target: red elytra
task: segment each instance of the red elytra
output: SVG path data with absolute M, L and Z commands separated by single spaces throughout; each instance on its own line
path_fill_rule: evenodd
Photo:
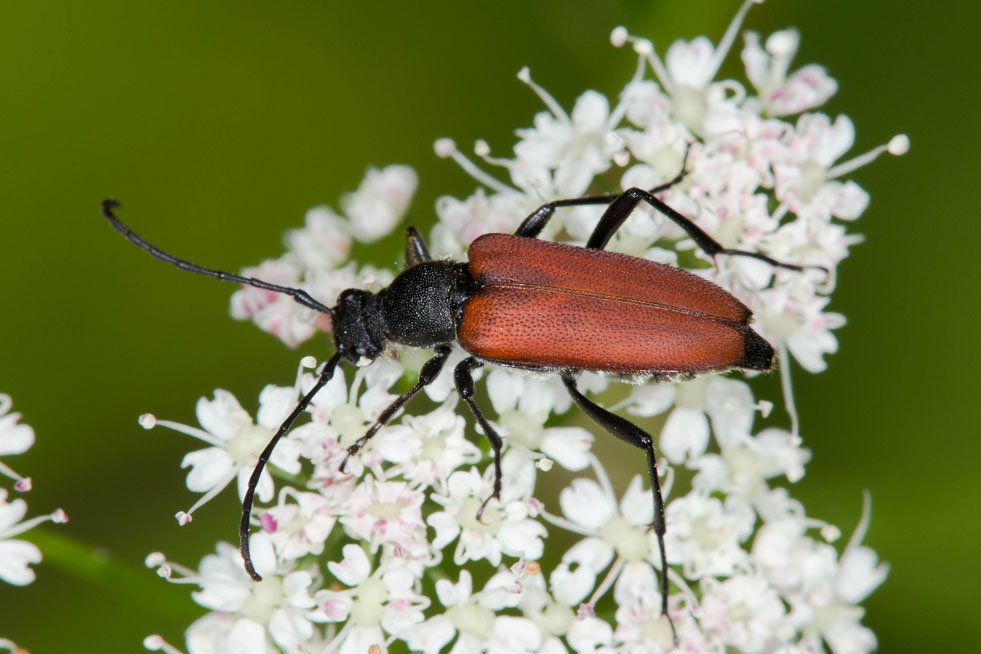
M 470 245 L 468 270 L 481 287 L 465 302 L 458 330 L 459 343 L 468 351 L 484 360 L 505 365 L 536 369 L 579 369 L 631 375 L 680 376 L 739 368 L 770 370 L 774 349 L 748 326 L 752 311 L 728 292 L 706 280 L 681 269 L 617 253 L 504 234 L 486 234 Z

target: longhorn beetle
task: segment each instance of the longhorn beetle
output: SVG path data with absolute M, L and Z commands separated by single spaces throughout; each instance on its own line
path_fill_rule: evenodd
M 668 586 L 664 512 L 652 435 L 587 398 L 576 388 L 576 375 L 582 371 L 595 371 L 641 381 L 675 380 L 737 368 L 770 371 L 775 350 L 749 326 L 751 311 L 727 291 L 682 269 L 603 250 L 611 238 L 642 201 L 681 227 L 706 254 L 753 257 L 774 266 L 797 271 L 810 267 L 783 263 L 758 253 L 726 248 L 656 196 L 684 179 L 685 166 L 673 180 L 649 190 L 630 188 L 622 193 L 551 201 L 527 216 L 513 234 L 487 234 L 470 243 L 467 263 L 433 259 L 423 238 L 413 226 L 406 229 L 405 268 L 389 286 L 376 293 L 358 289 L 343 290 L 333 308 L 321 303 L 305 291 L 207 268 L 177 258 L 151 245 L 115 217 L 116 200 L 103 200 L 100 211 L 111 226 L 147 253 L 186 271 L 289 295 L 300 304 L 331 317 L 336 351 L 324 365 L 313 387 L 300 399 L 258 458 L 244 497 L 240 531 L 240 548 L 248 575 L 260 582 L 249 553 L 250 517 L 259 477 L 274 447 L 341 364 L 377 359 L 392 344 L 435 349 L 435 354 L 423 365 L 417 382 L 388 406 L 360 439 L 348 447 L 341 469 L 409 400 L 439 375 L 455 343 L 469 354 L 454 370 L 455 388 L 488 439 L 494 462 L 493 491 L 478 510 L 478 520 L 491 497 L 500 500 L 502 439 L 475 402 L 472 370 L 487 363 L 559 375 L 573 401 L 589 418 L 616 437 L 644 451 L 654 504 L 653 529 L 657 537 L 661 566 L 661 614 L 667 616 Z M 608 205 L 584 248 L 536 239 L 559 207 Z

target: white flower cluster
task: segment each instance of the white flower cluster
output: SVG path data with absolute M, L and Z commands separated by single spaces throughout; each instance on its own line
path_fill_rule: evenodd
M 212 611 L 188 628 L 189 652 L 381 653 L 392 646 L 426 653 L 597 652 L 869 652 L 876 639 L 861 623 L 861 602 L 886 576 L 873 551 L 860 545 L 868 523 L 868 500 L 853 537 L 840 555 L 831 544 L 839 530 L 808 515 L 784 486 L 801 478 L 808 455 L 795 427 L 754 429 L 755 414 L 769 412 L 743 381 L 711 375 L 677 384 L 634 386 L 614 408 L 639 417 L 666 416 L 658 441 L 665 496 L 672 627 L 660 613 L 658 542 L 651 532 L 652 497 L 639 473 L 619 498 L 585 428 L 553 426 L 553 418 L 569 411 L 571 400 L 560 380 L 492 367 L 485 378 L 494 424 L 505 438 L 502 499 L 476 515 L 493 488 L 491 457 L 468 438 L 452 386 L 452 364 L 424 391 L 431 402 L 415 401 L 340 471 L 346 451 L 417 374 L 427 354 L 409 349 L 354 370 L 339 370 L 309 406 L 305 420 L 282 439 L 259 483 L 251 548 L 261 584 L 249 580 L 236 547 L 223 543 L 193 571 L 153 553 L 146 562 L 169 580 L 196 585 L 195 601 Z M 900 155 L 909 146 L 906 137 L 839 164 L 852 142 L 852 123 L 811 111 L 836 91 L 836 83 L 817 65 L 789 72 L 799 35 L 787 29 L 765 40 L 746 32 L 742 56 L 751 87 L 715 77 L 752 2 L 746 1 L 717 47 L 704 37 L 673 43 L 662 62 L 650 42 L 615 29 L 613 45 L 633 44 L 639 65 L 614 106 L 595 91 L 584 92 L 569 115 L 523 70 L 519 75 L 546 103 L 531 128 L 519 130 L 513 158 L 492 157 L 487 143 L 477 142 L 476 156 L 510 175 L 511 187 L 479 167 L 446 139 L 436 142 L 437 153 L 454 159 L 483 186 L 467 199 L 441 198 L 430 242 L 435 253 L 460 259 L 476 235 L 511 231 L 541 203 L 610 188 L 653 187 L 677 176 L 687 155 L 687 176 L 662 197 L 724 245 L 815 268 L 802 272 L 782 270 L 745 257 L 719 257 L 713 268 L 677 226 L 643 207 L 622 226 L 609 248 L 660 262 L 681 263 L 732 292 L 754 310 L 759 331 L 782 352 L 782 370 L 789 370 L 788 351 L 807 370 L 819 372 L 837 345 L 831 331 L 845 320 L 825 310 L 838 264 L 857 240 L 842 224 L 862 214 L 868 195 L 844 175 L 885 151 Z M 385 285 L 396 273 L 347 262 L 352 238 L 370 242 L 391 231 L 405 212 L 417 181 L 410 168 L 394 166 L 370 172 L 359 190 L 344 199 L 344 217 L 322 208 L 308 213 L 305 227 L 287 235 L 288 253 L 245 274 L 301 289 L 328 304 L 345 288 Z M 205 494 L 179 521 L 236 478 L 240 493 L 261 449 L 301 395 L 313 386 L 315 362 L 305 358 L 292 385 L 261 390 L 256 420 L 225 390 L 198 401 L 199 429 L 142 416 L 145 428 L 161 424 L 204 440 L 210 446 L 185 456 L 188 488 Z M 246 287 L 233 295 L 232 310 L 294 346 L 331 323 L 281 295 Z M 603 211 L 589 206 L 559 210 L 543 236 L 583 244 Z M 554 463 L 578 475 L 560 494 L 557 508 L 535 497 L 535 485 Z M 606 391 L 610 380 L 587 373 L 578 380 L 584 394 Z M 178 651 L 156 635 L 144 643 L 151 649 Z
M 8 502 L 8 490 L 0 487 L 0 580 L 16 586 L 25 586 L 34 581 L 36 574 L 29 566 L 41 562 L 41 550 L 32 543 L 14 538 L 43 522 L 51 521 L 58 523 L 67 522 L 67 515 L 60 508 L 50 514 L 25 520 L 28 504 L 19 497 Z M 9 395 L 0 393 L 0 456 L 23 454 L 33 445 L 35 438 L 34 430 L 28 425 L 19 423 L 21 417 L 20 413 L 11 413 L 12 401 Z M 0 474 L 14 480 L 13 489 L 19 492 L 28 492 L 31 488 L 31 479 L 20 475 L 0 461 Z M 14 652 L 21 651 L 8 639 L 0 638 L 0 648 Z

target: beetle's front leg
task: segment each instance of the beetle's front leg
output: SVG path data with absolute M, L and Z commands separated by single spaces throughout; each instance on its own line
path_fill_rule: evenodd
M 347 448 L 347 452 L 339 468 L 343 473 L 350 457 L 358 453 L 371 438 L 394 417 L 395 413 L 416 394 L 426 386 L 433 382 L 441 371 L 452 349 L 447 344 L 436 347 L 436 354 L 424 364 L 416 383 L 389 405 L 361 438 Z

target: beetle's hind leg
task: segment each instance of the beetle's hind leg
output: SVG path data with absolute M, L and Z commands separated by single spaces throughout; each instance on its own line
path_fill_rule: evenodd
M 484 364 L 472 356 L 458 363 L 454 371 L 456 388 L 460 396 L 470 409 L 476 420 L 483 430 L 493 452 L 495 473 L 492 494 L 483 501 L 477 513 L 476 517 L 479 522 L 486 506 L 492 498 L 500 501 L 502 485 L 501 452 L 504 442 L 480 410 L 473 398 L 474 386 L 472 370 Z
M 684 230 L 700 249 L 711 257 L 722 255 L 740 256 L 758 259 L 773 266 L 798 271 L 809 269 L 819 269 L 828 274 L 828 270 L 820 266 L 807 266 L 784 263 L 760 253 L 729 248 L 725 248 L 691 220 L 654 195 L 657 190 L 649 191 L 635 187 L 627 190 L 612 200 L 600 220 L 586 244 L 587 248 L 604 249 L 611 238 L 641 202 L 645 202 Z
M 621 198 L 623 194 L 612 194 L 599 196 L 588 196 L 577 198 L 553 201 L 543 205 L 523 220 L 513 235 L 532 238 L 537 236 L 553 216 L 556 209 L 562 207 L 596 205 L 609 205 Z M 690 144 L 686 149 L 680 171 L 674 178 L 647 191 L 650 195 L 660 193 L 680 183 L 688 173 L 686 164 L 690 148 Z M 613 229 L 607 239 L 612 235 L 629 214 L 629 210 L 627 214 Z
M 666 528 L 664 514 L 664 503 L 656 467 L 656 457 L 652 436 L 627 420 L 597 405 L 578 391 L 574 377 L 569 374 L 562 374 L 562 380 L 576 405 L 592 420 L 617 438 L 643 450 L 647 460 L 648 473 L 653 495 L 654 511 L 652 527 L 657 539 L 661 563 L 661 593 L 662 597 L 661 614 L 667 617 L 676 641 L 674 626 L 668 614 L 668 567 L 664 539 Z

